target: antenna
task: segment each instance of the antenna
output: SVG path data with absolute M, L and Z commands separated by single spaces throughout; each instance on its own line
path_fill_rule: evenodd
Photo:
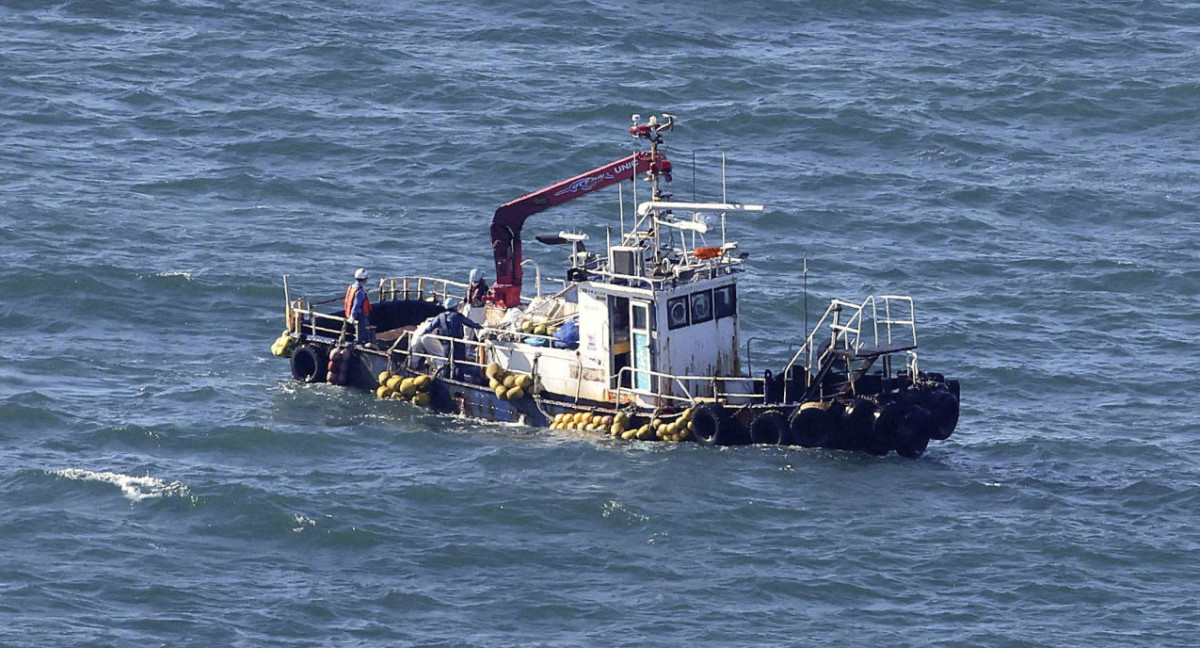
M 807 305 L 808 298 L 807 281 L 808 274 L 807 263 L 807 259 L 805 254 L 803 261 L 803 299 L 805 342 L 807 343 L 809 336 L 808 310 Z
M 620 226 L 620 234 L 623 240 L 625 235 L 624 222 L 624 213 L 623 190 L 623 186 L 618 181 L 617 186 L 618 186 L 619 202 Z
M 636 206 L 637 204 L 637 188 L 638 180 L 636 170 L 636 166 L 631 178 L 632 186 L 632 204 Z
M 722 150 L 721 161 L 722 159 L 721 172 L 722 196 L 722 202 L 728 204 L 726 186 L 726 154 Z M 726 245 L 726 214 L 723 210 L 721 216 L 722 238 L 722 246 Z
M 694 149 L 692 151 L 692 168 L 693 202 L 698 202 L 696 184 L 697 184 L 696 173 L 696 153 Z
M 721 179 L 722 189 L 722 202 L 728 202 L 726 188 L 726 155 L 724 151 L 722 151 Z

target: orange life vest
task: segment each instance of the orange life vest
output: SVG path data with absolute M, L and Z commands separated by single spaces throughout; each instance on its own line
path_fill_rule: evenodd
M 351 318 L 353 311 L 356 291 L 360 289 L 364 290 L 364 298 L 362 311 L 363 315 L 369 315 L 371 311 L 371 305 L 366 290 L 356 283 L 350 285 L 347 289 L 344 300 L 344 313 L 346 318 Z

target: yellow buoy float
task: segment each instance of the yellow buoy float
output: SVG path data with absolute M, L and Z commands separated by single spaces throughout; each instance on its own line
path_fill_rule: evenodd
M 271 350 L 272 354 L 278 357 L 290 357 L 296 345 L 296 341 L 286 329 L 271 345 Z
M 405 400 L 419 406 L 424 407 L 429 405 L 432 397 L 429 391 L 432 381 L 429 376 L 421 375 L 414 377 L 406 377 L 385 371 L 378 374 L 377 378 L 379 385 L 375 392 L 377 397 Z
M 533 384 L 533 379 L 531 375 L 512 372 L 501 368 L 499 364 L 493 362 L 488 365 L 485 372 L 489 380 L 489 386 L 498 398 L 511 401 L 520 400 L 528 394 Z M 561 426 L 565 421 L 559 420 L 558 422 Z

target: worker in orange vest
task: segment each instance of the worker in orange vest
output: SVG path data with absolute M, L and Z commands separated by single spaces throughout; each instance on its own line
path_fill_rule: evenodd
M 354 272 L 355 283 L 349 285 L 346 292 L 344 302 L 344 309 L 345 317 L 356 322 L 357 326 L 356 339 L 361 345 L 372 341 L 370 338 L 369 323 L 371 307 L 366 288 L 367 272 L 361 267 Z

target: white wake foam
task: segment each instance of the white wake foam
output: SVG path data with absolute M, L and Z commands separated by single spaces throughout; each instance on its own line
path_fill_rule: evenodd
M 49 472 L 53 474 L 67 479 L 82 481 L 94 481 L 111 484 L 117 486 L 125 497 L 133 502 L 168 496 L 181 496 L 190 497 L 190 493 L 185 485 L 178 481 L 169 482 L 165 480 L 149 476 L 139 477 L 110 472 L 97 472 L 75 468 L 69 468 Z

